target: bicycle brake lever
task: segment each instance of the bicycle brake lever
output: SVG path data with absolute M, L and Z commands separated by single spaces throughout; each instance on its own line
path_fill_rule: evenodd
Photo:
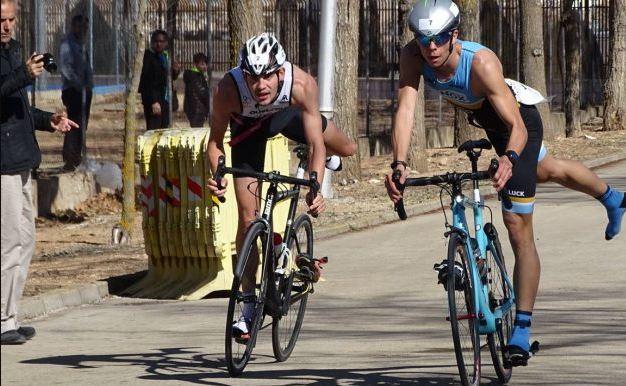
M 505 192 L 501 191 L 499 192 L 498 193 L 498 199 L 502 202 L 505 209 L 510 210 L 513 206 L 509 196 Z M 491 161 L 488 171 L 491 176 L 495 175 L 499 167 L 499 163 L 498 159 L 494 158 Z
M 223 188 L 221 181 L 224 176 L 225 160 L 225 158 L 222 154 L 218 159 L 218 163 L 216 171 L 214 175 L 214 179 L 216 182 L 218 190 L 222 190 Z M 218 197 L 214 195 L 221 203 L 225 203 L 226 200 L 224 196 Z
M 394 204 L 394 209 L 398 214 L 399 218 L 402 220 L 407 220 L 407 215 L 404 206 L 402 197 L 398 202 Z M 397 188 L 402 194 L 405 188 L 404 184 L 400 183 L 400 178 L 401 174 L 400 170 L 397 169 L 393 171 L 392 180 Z

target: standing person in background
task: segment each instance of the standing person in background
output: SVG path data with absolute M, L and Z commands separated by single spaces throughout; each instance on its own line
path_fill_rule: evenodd
M 206 55 L 202 53 L 196 53 L 193 57 L 193 67 L 184 72 L 183 77 L 185 86 L 184 107 L 184 111 L 190 123 L 190 127 L 202 127 L 207 118 L 210 104 L 210 89 L 207 77 L 208 59 Z
M 64 137 L 63 154 L 64 165 L 63 170 L 72 172 L 82 162 L 83 145 L 89 119 L 93 84 L 93 72 L 84 49 L 84 40 L 88 25 L 88 19 L 82 15 L 77 15 L 72 18 L 70 31 L 61 42 L 60 49 L 60 67 L 63 83 L 62 100 L 67 110 L 70 119 L 80 124 L 82 130 L 73 130 Z
M 168 46 L 168 35 L 166 31 L 158 29 L 152 32 L 150 42 L 150 49 L 145 51 L 143 60 L 143 64 L 138 92 L 140 93 L 144 110 L 147 130 L 166 128 L 171 126 L 171 119 L 169 111 L 169 107 L 172 102 L 172 97 L 170 94 L 168 84 L 168 74 L 167 70 L 169 65 L 170 55 L 167 50 Z M 180 71 L 180 65 L 176 63 L 171 63 L 172 75 L 172 80 L 176 79 Z
M 29 104 L 26 87 L 33 84 L 34 79 L 42 73 L 44 68 L 42 55 L 33 53 L 25 64 L 21 58 L 21 44 L 12 38 L 16 22 L 17 6 L 15 0 L 1 0 L 0 95 L 1 102 L 0 137 L 1 206 L 0 204 L 1 235 L 1 344 L 22 344 L 35 335 L 34 327 L 20 326 L 18 319 L 18 303 L 22 295 L 35 245 L 35 225 L 33 209 L 31 181 L 31 171 L 40 165 L 41 155 L 35 134 L 35 130 L 66 132 L 79 126 L 61 114 L 54 114 L 36 109 Z

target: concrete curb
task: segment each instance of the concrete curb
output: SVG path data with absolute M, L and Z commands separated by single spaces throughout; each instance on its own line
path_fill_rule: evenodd
M 624 151 L 618 152 L 612 155 L 604 157 L 583 161 L 583 164 L 589 168 L 592 169 L 612 163 L 626 159 L 626 150 Z
M 47 315 L 70 307 L 99 302 L 109 295 L 108 282 L 100 281 L 64 290 L 59 290 L 33 297 L 21 299 L 19 306 L 19 315 L 21 319 L 30 319 Z M 392 209 L 390 204 L 388 209 L 373 212 L 354 220 L 336 226 L 319 229 L 315 232 L 315 239 L 319 240 L 331 238 L 343 234 L 389 223 L 400 220 Z M 438 210 L 442 207 L 438 198 L 421 203 L 409 205 L 405 207 L 408 216 L 412 217 Z M 626 159 L 626 151 L 622 151 L 615 154 L 600 158 L 584 161 L 583 164 L 589 168 L 595 168 Z M 487 189 L 482 193 L 487 197 L 494 195 L 492 191 Z
M 96 303 L 109 295 L 108 283 L 103 281 L 78 286 L 70 289 L 54 291 L 33 297 L 21 299 L 19 306 L 19 315 L 20 319 L 30 319 L 42 316 L 68 308 L 85 304 Z

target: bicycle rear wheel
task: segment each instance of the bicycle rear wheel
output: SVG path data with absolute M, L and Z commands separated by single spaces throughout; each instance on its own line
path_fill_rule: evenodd
M 485 231 L 489 233 L 490 242 L 487 249 L 487 257 L 486 262 L 488 269 L 487 277 L 488 281 L 489 297 L 489 306 L 492 311 L 509 300 L 511 292 L 509 287 L 506 282 L 507 273 L 504 259 L 503 258 L 501 245 L 495 228 L 490 224 L 485 224 Z M 513 308 L 511 307 L 507 312 L 503 313 L 502 318 L 496 321 L 496 333 L 488 334 L 487 339 L 494 368 L 500 382 L 505 383 L 509 381 L 512 375 L 512 368 L 506 368 L 504 365 L 504 350 L 511 336 L 513 328 Z
M 313 257 L 313 230 L 311 221 L 308 216 L 303 214 L 298 217 L 294 223 L 292 236 L 288 242 L 287 245 L 291 252 L 291 260 L 289 267 L 295 267 L 295 270 L 291 272 L 290 276 L 281 279 L 283 282 L 281 299 L 288 300 L 288 308 L 284 310 L 283 315 L 273 318 L 272 335 L 273 350 L 275 358 L 281 362 L 289 358 L 294 348 L 300 332 L 303 321 L 310 288 L 310 283 L 295 274 L 297 268 L 295 264 L 295 259 L 300 255 L 305 255 L 308 257 Z M 289 296 L 289 300 L 284 298 Z
M 238 256 L 230 297 L 226 322 L 225 349 L 227 366 L 231 376 L 236 376 L 242 373 L 250 358 L 256 342 L 257 335 L 262 324 L 264 316 L 264 307 L 267 290 L 268 280 L 266 263 L 268 229 L 264 223 L 256 222 L 248 230 L 243 244 Z M 249 334 L 248 339 L 243 339 L 233 332 L 233 323 L 239 320 L 243 314 L 244 300 L 255 303 L 253 315 L 248 326 Z M 257 271 L 255 277 L 254 294 L 245 296 L 242 286 L 242 279 L 246 270 Z M 258 268 L 258 259 L 262 259 L 263 264 Z
M 454 274 L 448 274 L 447 288 L 449 307 L 449 317 L 451 324 L 452 334 L 457 364 L 462 385 L 478 385 L 480 381 L 480 339 L 478 327 L 478 316 L 474 307 L 473 286 L 465 246 L 459 234 L 453 233 L 450 237 L 448 249 L 448 267 L 450 273 L 456 271 L 455 266 L 462 267 L 464 280 L 459 281 Z

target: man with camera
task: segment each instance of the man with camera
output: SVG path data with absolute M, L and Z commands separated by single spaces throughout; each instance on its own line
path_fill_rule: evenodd
M 20 326 L 17 317 L 17 304 L 22 294 L 35 244 L 35 227 L 33 211 L 31 181 L 31 171 L 39 166 L 41 157 L 34 130 L 66 132 L 79 126 L 62 114 L 54 114 L 42 111 L 30 106 L 25 87 L 33 84 L 34 79 L 44 71 L 44 55 L 33 53 L 24 64 L 21 59 L 20 44 L 12 38 L 16 22 L 17 6 L 15 0 L 1 0 L 0 94 L 2 107 L 0 124 L 1 194 L 1 344 L 21 344 L 35 335 L 35 331 L 32 327 Z

